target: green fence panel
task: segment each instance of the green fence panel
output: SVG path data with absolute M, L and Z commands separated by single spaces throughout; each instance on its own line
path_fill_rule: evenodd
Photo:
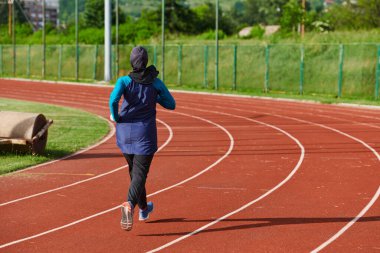
M 99 45 L 98 50 L 97 66 L 98 66 L 96 71 L 96 80 L 104 80 L 104 45 Z M 120 48 L 119 49 L 120 51 Z
M 265 60 L 265 54 L 262 46 L 258 45 L 243 45 L 238 47 L 237 53 L 238 65 L 236 76 L 237 78 L 237 87 L 238 91 L 254 91 L 259 92 L 263 91 L 264 86 Z
M 17 45 L 16 48 L 16 76 L 19 77 L 27 77 L 27 64 L 28 46 L 26 45 Z
M 41 78 L 42 76 L 42 65 L 43 53 L 43 49 L 42 45 L 31 45 L 31 47 L 30 52 L 31 50 L 30 62 L 31 66 L 30 71 L 31 77 L 36 78 Z
M 119 76 L 123 76 L 128 75 L 128 74 L 131 70 L 130 57 L 130 53 L 133 47 L 133 45 L 119 45 Z M 99 64 L 97 65 L 101 68 L 105 68 L 103 64 L 99 65 Z M 101 80 L 105 77 L 101 76 L 99 80 Z M 148 52 L 150 51 L 150 47 L 147 47 Z
M 304 63 L 304 85 L 303 90 L 304 94 L 329 94 L 332 96 L 336 96 L 338 92 L 337 87 L 338 80 L 339 62 L 339 45 L 335 44 L 312 44 L 310 45 L 304 45 Z
M 45 78 L 48 79 L 58 79 L 59 74 L 58 73 L 58 69 L 60 54 L 60 46 L 58 45 L 47 45 L 46 48 L 46 71 Z
M 13 48 L 12 45 L 3 45 L 2 50 L 2 54 L 3 62 L 2 66 L 3 76 L 12 76 L 13 74 L 13 60 L 12 56 L 13 52 Z
M 380 73 L 378 59 L 378 45 L 369 43 L 354 44 L 344 44 L 344 56 L 341 52 L 342 47 L 338 44 L 271 44 L 267 51 L 265 45 L 219 45 L 219 90 L 224 91 L 230 91 L 235 89 L 239 91 L 260 93 L 265 91 L 265 77 L 268 76 L 269 93 L 284 92 L 298 94 L 323 94 L 333 96 L 374 98 L 378 92 L 377 86 Z M 168 85 L 173 85 L 213 90 L 215 81 L 215 45 L 189 45 L 167 44 L 165 50 L 165 80 Z M 56 80 L 75 80 L 75 45 L 46 45 L 46 78 Z M 104 45 L 80 45 L 79 80 L 104 80 Z M 16 77 L 42 78 L 42 45 L 16 45 Z M 113 80 L 128 74 L 132 70 L 129 61 L 130 53 L 134 45 L 119 45 L 119 74 L 115 73 L 116 69 L 115 60 L 113 64 Z M 13 76 L 13 45 L 0 45 L 0 76 Z M 159 71 L 162 63 L 162 47 L 155 45 L 142 45 L 148 50 L 149 64 L 154 64 Z M 113 47 L 113 60 L 116 51 Z M 266 52 L 269 58 L 266 62 Z
M 76 46 L 74 45 L 63 45 L 62 52 L 62 68 L 61 72 L 62 78 L 63 79 L 75 80 L 75 74 L 76 70 L 75 68 L 76 50 Z
M 354 44 L 352 45 L 345 45 L 344 60 L 343 71 L 344 75 L 342 91 L 343 96 L 348 96 L 373 97 L 374 86 L 375 82 L 376 57 L 377 47 L 376 45 L 366 44 Z
M 165 48 L 165 83 L 178 86 L 178 46 L 176 45 L 167 45 Z M 158 56 L 160 60 L 158 61 L 159 67 L 160 70 L 161 68 L 161 53 L 159 50 L 159 56 Z
M 299 93 L 300 63 L 300 54 L 299 45 L 285 45 L 274 44 L 270 45 L 269 68 L 269 92 L 285 91 L 293 93 Z
M 230 91 L 233 89 L 234 75 L 234 50 L 232 46 L 233 45 L 219 45 L 219 89 L 222 90 L 226 90 Z
M 192 45 L 184 45 L 182 49 L 182 73 L 181 80 L 183 85 L 190 87 L 202 88 L 204 84 L 204 46 Z
M 88 80 L 92 80 L 93 78 L 93 71 L 94 61 L 95 47 L 92 45 L 80 45 L 79 50 L 80 55 L 79 74 L 79 79 Z

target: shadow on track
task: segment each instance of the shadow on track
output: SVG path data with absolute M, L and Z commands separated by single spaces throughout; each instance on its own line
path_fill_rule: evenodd
M 249 222 L 249 224 L 226 226 L 219 228 L 206 229 L 198 233 L 203 233 L 225 231 L 238 230 L 245 229 L 249 229 L 272 226 L 288 225 L 307 224 L 330 223 L 346 223 L 351 221 L 355 217 L 339 217 L 333 218 L 329 217 L 325 218 L 297 218 L 294 217 L 290 218 L 269 218 L 235 219 L 226 219 L 219 222 L 225 225 L 229 223 L 234 223 Z M 173 218 L 169 219 L 163 219 L 147 222 L 148 223 L 201 223 L 199 226 L 202 226 L 202 223 L 208 223 L 213 222 L 213 219 L 195 220 L 188 219 L 184 218 Z M 138 236 L 181 236 L 189 234 L 194 231 L 186 231 L 182 232 L 157 233 L 153 234 L 141 234 Z M 380 221 L 380 216 L 372 216 L 370 217 L 363 217 L 356 222 L 373 222 Z M 179 224 L 175 227 L 180 228 L 182 224 Z

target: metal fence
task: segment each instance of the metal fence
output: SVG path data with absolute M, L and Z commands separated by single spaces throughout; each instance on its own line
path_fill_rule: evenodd
M 216 74 L 215 45 L 186 45 L 172 44 L 165 46 L 165 82 L 170 85 L 206 89 L 215 89 L 223 91 L 236 91 L 260 93 L 265 92 L 273 93 L 278 92 L 284 92 L 294 94 L 325 94 L 340 97 L 348 97 L 379 98 L 380 60 L 380 45 L 376 44 L 304 44 L 238 45 L 220 45 L 218 71 L 219 82 L 215 82 Z M 0 77 L 19 77 L 58 80 L 79 80 L 84 81 L 103 80 L 104 74 L 104 45 L 80 45 L 77 58 L 76 45 L 47 45 L 45 64 L 43 60 L 43 45 L 0 45 Z M 113 76 L 127 75 L 131 69 L 129 61 L 129 54 L 134 45 L 121 45 L 113 48 Z M 162 47 L 158 45 L 142 45 L 147 48 L 150 58 L 150 64 L 155 64 L 160 71 L 162 63 Z

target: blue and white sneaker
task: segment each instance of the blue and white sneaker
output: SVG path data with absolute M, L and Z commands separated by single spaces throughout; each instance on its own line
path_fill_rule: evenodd
M 152 202 L 148 202 L 147 204 L 147 208 L 144 210 L 140 210 L 139 213 L 139 220 L 141 221 L 145 221 L 149 219 L 149 214 L 153 212 L 154 206 Z
M 121 211 L 122 215 L 121 222 L 121 228 L 127 231 L 130 231 L 132 228 L 133 224 L 133 220 L 134 206 L 130 203 L 128 202 L 124 202 L 121 206 Z

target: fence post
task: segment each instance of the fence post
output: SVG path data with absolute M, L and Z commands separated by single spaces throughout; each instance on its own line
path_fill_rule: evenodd
M 95 49 L 94 60 L 93 75 L 93 79 L 96 80 L 97 66 L 98 50 L 98 44 L 96 44 Z
M 3 75 L 3 52 L 2 45 L 0 45 L 0 75 Z
M 265 47 L 265 93 L 268 93 L 269 91 L 269 63 L 270 49 L 270 45 L 267 44 Z
M 300 84 L 299 91 L 300 95 L 303 95 L 303 91 L 304 77 L 304 46 L 305 45 L 301 44 L 300 49 Z
M 153 65 L 156 66 L 157 64 L 157 45 L 154 45 L 154 52 Z
M 78 15 L 79 9 L 78 4 L 78 0 L 75 0 L 75 80 L 78 81 L 79 75 L 79 37 L 79 13 Z
M 237 45 L 234 45 L 233 48 L 233 90 L 236 90 L 237 86 L 236 81 L 237 83 Z
M 31 57 L 30 52 L 31 46 L 29 43 L 27 53 L 27 77 L 30 78 L 30 71 Z
M 58 80 L 61 80 L 61 76 L 62 62 L 62 50 L 63 48 L 62 43 L 59 48 L 59 52 L 58 67 Z
M 13 53 L 13 77 L 16 77 L 16 42 L 15 25 L 15 16 L 17 16 L 13 14 L 15 14 L 15 4 L 12 4 L 12 35 Z
M 208 88 L 208 45 L 205 45 L 204 48 L 204 87 Z
M 182 45 L 178 45 L 178 85 L 181 85 L 182 83 Z
M 379 94 L 380 72 L 380 43 L 377 47 L 378 51 L 377 49 L 377 58 L 376 71 L 376 75 L 375 79 L 376 77 L 375 90 L 375 99 L 379 99 Z
M 342 94 L 342 90 L 343 76 L 343 72 L 344 54 L 344 46 L 345 45 L 341 44 L 339 46 L 339 65 L 338 82 L 338 98 L 340 98 Z

